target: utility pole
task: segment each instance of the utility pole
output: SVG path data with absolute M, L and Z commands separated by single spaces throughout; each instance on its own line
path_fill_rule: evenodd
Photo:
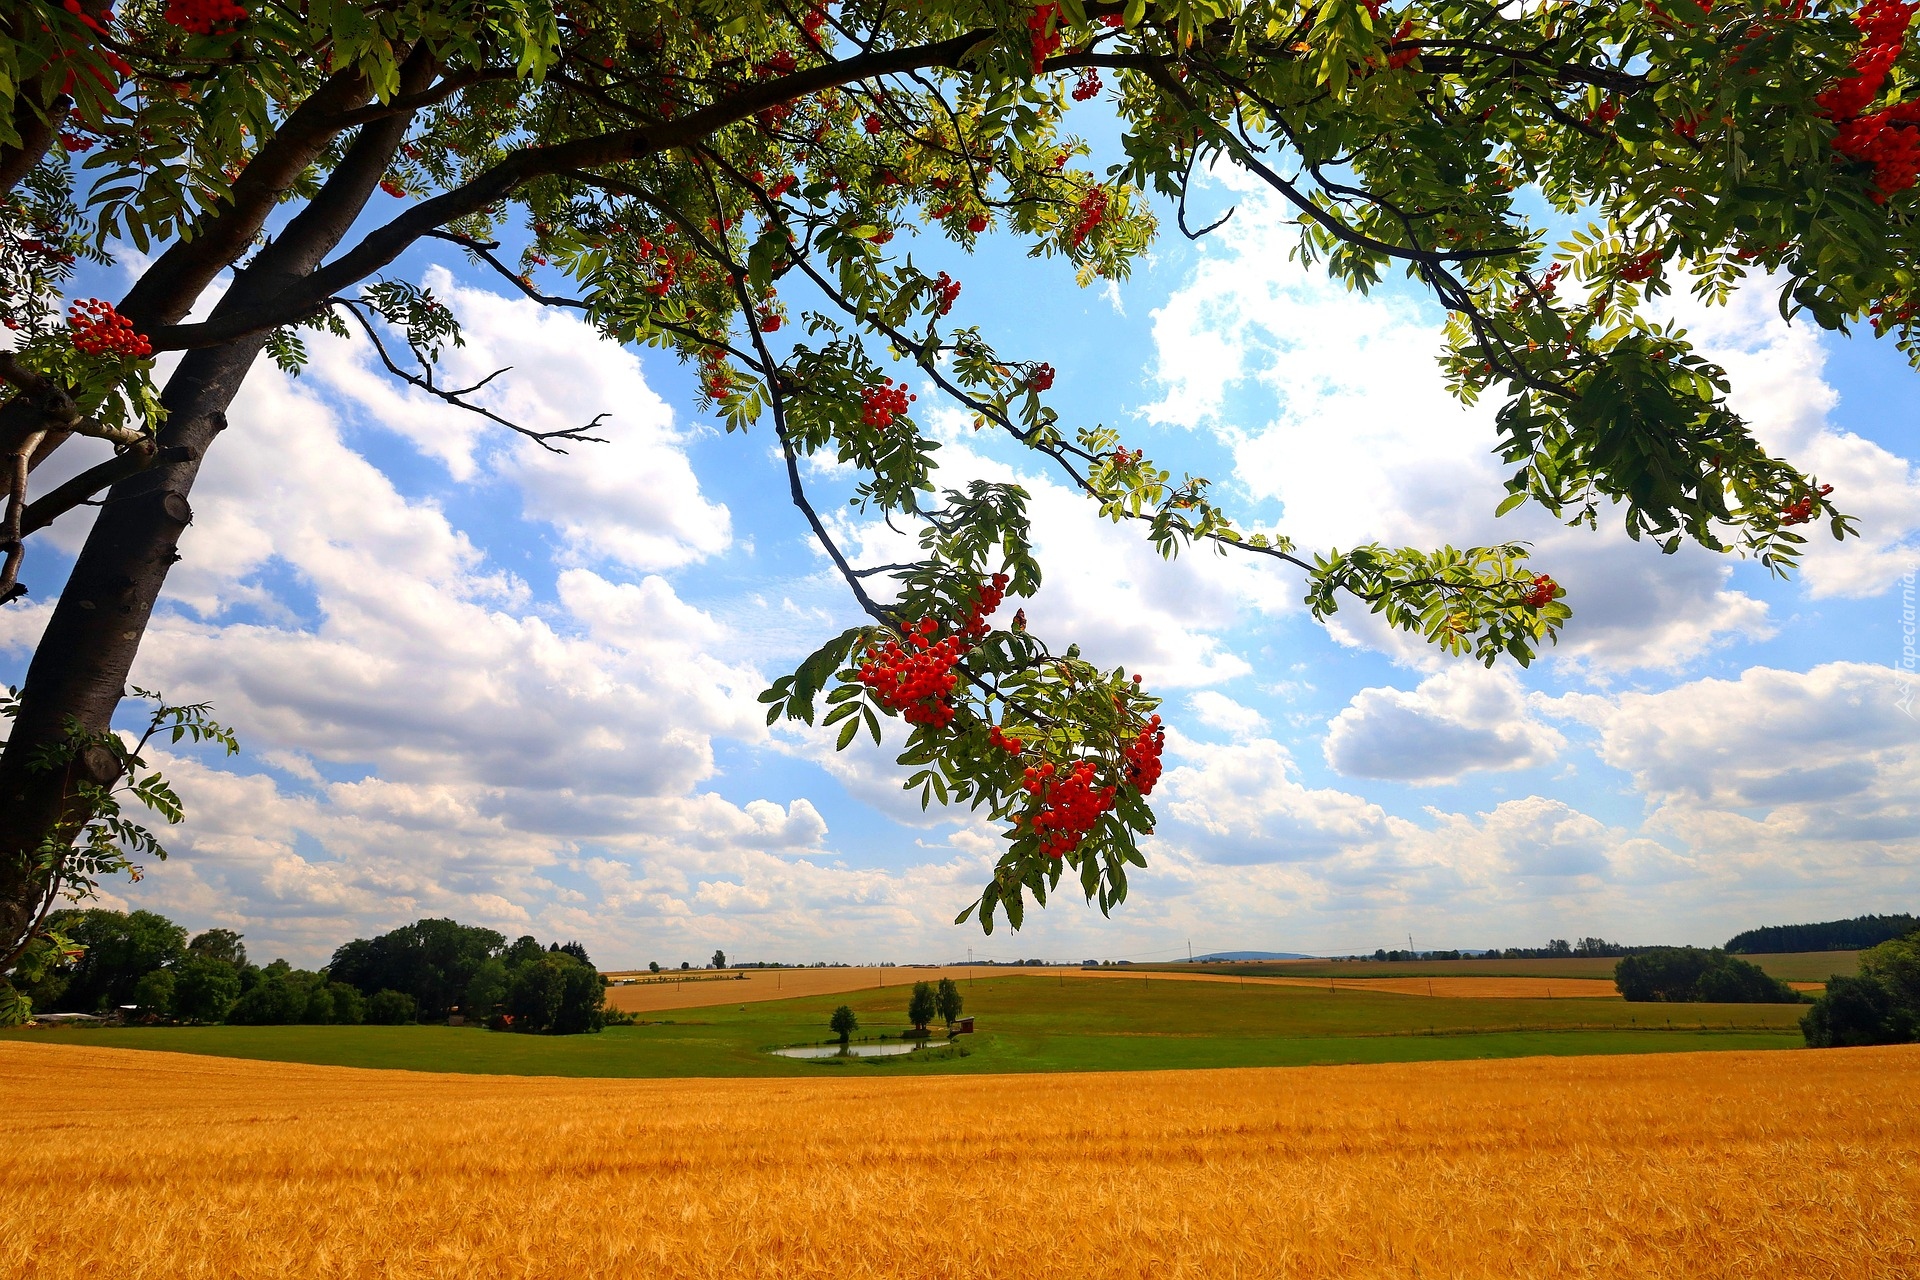
M 1188 940 L 1189 961 L 1190 965 L 1194 962 L 1192 952 L 1191 939 Z

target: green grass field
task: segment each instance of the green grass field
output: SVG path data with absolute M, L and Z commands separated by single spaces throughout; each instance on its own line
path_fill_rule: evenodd
M 963 981 L 967 1014 L 977 1017 L 979 1032 L 948 1047 L 905 1058 L 811 1062 L 776 1058 L 767 1048 L 824 1040 L 831 1009 L 848 1002 L 860 1017 L 862 1039 L 903 1029 L 906 992 L 894 989 L 673 1012 L 672 1020 L 575 1037 L 535 1037 L 447 1027 L 185 1027 L 24 1030 L 2 1033 L 9 1039 L 101 1045 L 336 1065 L 493 1074 L 630 1077 L 1137 1070 L 1795 1047 L 1802 1043 L 1797 1024 L 1805 1005 L 1631 1005 L 1615 1000 L 1471 1000 L 1269 986 L 1157 981 L 1143 973 L 1140 981 L 1012 976 Z
M 1132 967 L 1149 971 L 1230 973 L 1251 976 L 1325 977 L 1349 978 L 1471 976 L 1489 977 L 1612 978 L 1618 960 L 1605 957 L 1566 957 L 1534 959 L 1474 959 L 1450 961 L 1262 961 L 1189 964 L 1177 963 Z M 1857 970 L 1858 951 L 1839 951 L 1742 956 L 1773 976 L 1787 981 L 1824 982 L 1833 974 L 1853 975 Z

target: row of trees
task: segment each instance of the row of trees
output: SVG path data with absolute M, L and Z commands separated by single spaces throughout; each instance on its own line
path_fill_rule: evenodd
M 281 958 L 263 967 L 249 962 L 241 935 L 221 928 L 189 938 L 186 930 L 157 912 L 91 909 L 62 911 L 52 923 L 65 944 L 37 944 L 14 976 L 21 992 L 37 1010 L 94 1013 L 130 1011 L 146 1020 L 253 1025 L 445 1022 L 455 1014 L 502 1029 L 557 1035 L 596 1031 L 607 1021 L 604 980 L 578 942 L 542 946 L 529 934 L 509 944 L 500 932 L 432 918 L 341 946 L 320 971 L 297 969 Z
M 1735 954 L 1760 954 L 1867 949 L 1885 942 L 1902 938 L 1920 928 L 1920 920 L 1909 914 L 1865 915 L 1849 919 L 1809 924 L 1761 927 L 1737 934 L 1725 944 L 1725 951 Z
M 925 1035 L 935 1016 L 941 1018 L 950 1030 L 961 1016 L 965 1000 L 956 982 L 949 978 L 941 978 L 938 983 L 916 982 L 910 994 L 907 1012 L 910 1023 L 917 1034 Z M 858 1016 L 850 1006 L 842 1005 L 835 1008 L 829 1020 L 829 1029 L 844 1046 L 859 1026 Z
M 1690 947 L 1647 948 L 1621 959 L 1615 969 L 1615 985 L 1624 999 L 1634 1002 L 1799 1003 L 1802 997 L 1788 985 L 1753 964 L 1719 950 Z
M 1884 942 L 1862 953 L 1857 976 L 1835 975 L 1828 980 L 1827 989 L 1801 1022 L 1808 1045 L 1818 1047 L 1904 1043 L 1920 1040 L 1920 928 L 1900 939 Z

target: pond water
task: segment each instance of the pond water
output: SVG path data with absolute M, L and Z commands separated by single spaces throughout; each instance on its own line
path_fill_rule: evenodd
M 889 1043 L 859 1043 L 846 1045 L 844 1049 L 838 1045 L 821 1045 L 799 1046 L 774 1050 L 777 1056 L 812 1059 L 835 1057 L 844 1053 L 850 1056 L 894 1056 L 913 1052 L 921 1047 L 923 1043 L 909 1042 Z

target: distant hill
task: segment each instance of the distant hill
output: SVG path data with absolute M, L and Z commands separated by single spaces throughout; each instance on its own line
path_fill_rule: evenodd
M 1920 927 L 1920 920 L 1910 915 L 1867 915 L 1851 919 L 1821 923 L 1762 927 L 1738 934 L 1726 943 L 1725 951 L 1735 954 L 1763 954 L 1864 949 L 1905 935 Z
M 1257 951 L 1230 951 L 1228 952 L 1216 952 L 1194 957 L 1194 962 L 1286 960 L 1311 959 L 1315 957 L 1301 953 Z

